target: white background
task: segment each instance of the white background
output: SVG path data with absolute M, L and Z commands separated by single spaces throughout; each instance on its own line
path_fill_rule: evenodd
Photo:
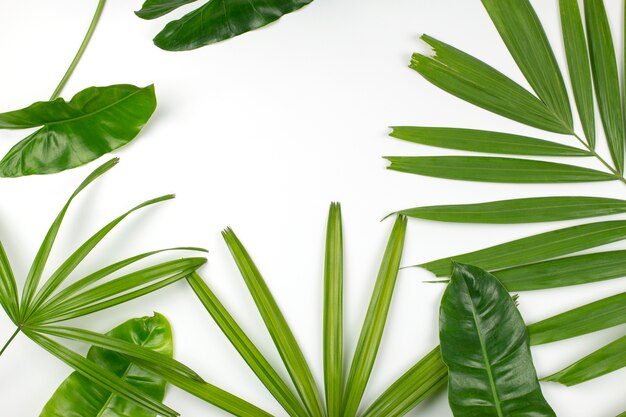
M 482 58 L 525 85 L 478 0 L 366 0 L 318 1 L 268 28 L 189 53 L 167 53 L 153 46 L 151 39 L 165 22 L 144 22 L 133 15 L 140 1 L 108 3 L 96 34 L 64 94 L 68 98 L 84 87 L 117 83 L 156 84 L 159 106 L 151 122 L 133 144 L 116 153 L 122 163 L 82 194 L 69 213 L 51 262 L 53 267 L 107 220 L 134 204 L 157 195 L 176 191 L 177 199 L 134 216 L 118 228 L 78 271 L 83 273 L 143 250 L 176 245 L 197 245 L 210 249 L 209 263 L 201 273 L 276 366 L 280 361 L 220 236 L 220 230 L 231 225 L 254 257 L 302 346 L 318 381 L 322 382 L 321 325 L 323 245 L 327 210 L 331 200 L 342 201 L 345 224 L 346 266 L 346 350 L 351 357 L 391 223 L 378 221 L 390 211 L 419 205 L 470 202 L 535 195 L 597 195 L 623 197 L 626 190 L 616 183 L 551 186 L 475 184 L 426 178 L 386 171 L 382 155 L 423 155 L 456 153 L 404 143 L 387 137 L 387 126 L 398 124 L 486 128 L 566 141 L 570 139 L 538 132 L 474 107 L 432 87 L 407 67 L 412 52 L 426 50 L 417 37 L 426 32 Z M 97 1 L 1 0 L 0 5 L 0 111 L 12 110 L 49 97 L 79 45 Z M 103 332 L 129 318 L 161 311 L 174 325 L 177 358 L 194 367 L 211 382 L 240 395 L 280 417 L 284 414 L 221 334 L 187 286 L 182 283 L 118 308 L 75 321 L 77 325 Z M 401 271 L 381 350 L 363 403 L 369 404 L 382 390 L 437 343 L 437 306 L 443 287 L 422 282 L 431 275 L 415 268 Z M 45 231 L 72 190 L 96 164 L 52 176 L 0 180 L 0 235 L 21 284 Z M 35 417 L 70 369 L 21 335 L 0 359 L 0 416 Z M 576 223 L 502 226 L 448 224 L 411 220 L 403 264 L 409 265 Z M 544 393 L 560 417 L 613 417 L 624 410 L 624 370 L 571 389 L 544 383 Z M 626 288 L 625 280 L 582 287 L 522 294 L 521 309 L 528 323 Z M 539 375 L 550 374 L 623 333 L 621 327 L 586 337 L 533 349 Z M 170 389 L 165 402 L 186 416 L 223 416 L 221 411 L 176 389 Z M 533 1 L 563 64 L 556 1 Z M 444 394 L 411 411 L 411 416 L 451 416 Z M 0 153 L 4 153 L 27 133 L 0 131 Z M 615 34 L 621 26 L 622 5 L 618 0 L 607 0 Z M 7 338 L 14 331 L 8 319 L 0 315 L 0 339 Z M 70 343 L 77 351 L 86 352 L 86 346 Z

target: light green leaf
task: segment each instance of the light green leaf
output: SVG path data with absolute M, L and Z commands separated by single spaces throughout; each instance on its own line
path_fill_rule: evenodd
M 350 369 L 344 397 L 342 417 L 354 417 L 357 413 L 375 361 L 382 337 L 394 290 L 403 251 L 407 220 L 405 216 L 398 216 L 391 232 L 365 319 L 362 328 Z
M 618 180 L 615 175 L 587 168 L 557 163 L 513 158 L 465 156 L 432 156 L 427 157 L 386 157 L 391 163 L 388 168 L 396 171 L 426 176 L 467 181 L 506 183 L 558 183 L 608 181 Z
M 553 132 L 567 134 L 571 134 L 571 127 L 546 106 L 542 101 L 506 76 L 483 62 L 453 47 L 424 34 L 421 39 L 430 45 L 434 50 L 435 56 L 431 57 L 420 54 L 413 54 L 410 67 L 419 73 L 432 84 L 468 102 L 492 112 L 527 125 Z
M 449 401 L 455 417 L 483 416 L 506 417 L 516 415 L 557 416 L 544 399 L 532 361 L 528 336 L 523 319 L 510 295 L 495 277 L 476 267 L 456 264 L 449 284 L 442 299 L 440 313 L 440 336 L 442 357 L 449 369 Z
M 321 397 L 313 376 L 302 352 L 291 330 L 265 282 L 250 256 L 235 234 L 231 229 L 226 229 L 222 234 L 265 323 L 267 328 L 301 398 L 308 413 L 314 417 L 323 417 L 325 413 Z
M 578 0 L 559 0 L 563 36 L 570 78 L 579 117 L 589 145 L 593 148 L 595 147 L 595 122 L 593 89 L 588 50 Z
M 497 245 L 477 251 L 436 260 L 418 266 L 428 270 L 439 276 L 449 276 L 452 271 L 452 261 L 471 264 L 486 270 L 491 271 L 537 262 L 561 256 L 626 239 L 626 221 L 619 220 L 579 225 L 543 233 Z
M 0 303 L 12 322 L 17 325 L 19 321 L 19 306 L 17 285 L 10 263 L 3 246 L 0 241 Z
M 333 203 L 330 208 L 328 219 L 326 242 L 324 285 L 324 371 L 325 389 L 328 417 L 341 417 L 342 398 L 343 390 L 342 384 L 343 370 L 343 238 L 341 208 L 338 203 Z
M 481 0 L 488 12 L 501 37 L 518 66 L 533 89 L 547 106 L 564 125 L 573 130 L 572 116 L 566 88 L 559 67 L 544 30 L 532 6 L 528 0 Z
M 130 85 L 115 85 L 106 87 L 90 87 L 78 93 L 68 102 L 61 98 L 46 102 L 39 102 L 20 110 L 0 114 L 0 129 L 22 129 L 43 126 L 14 146 L 0 162 L 0 177 L 16 177 L 37 174 L 50 174 L 83 165 L 132 141 L 147 123 L 156 107 L 156 99 L 153 85 L 141 88 Z
M 558 221 L 616 214 L 626 212 L 626 200 L 596 197 L 572 196 L 562 197 L 545 197 L 514 199 L 472 204 L 449 205 L 418 207 L 399 211 L 396 213 L 411 217 L 437 221 L 449 222 L 470 223 L 507 224 Z
M 156 414 L 112 393 L 101 385 L 95 384 L 79 372 L 74 372 L 61 384 L 44 408 L 39 417 L 99 417 L 104 415 L 112 417 L 156 417 Z M 172 360 L 173 347 L 171 327 L 165 317 L 156 313 L 155 316 L 130 320 L 110 331 L 106 337 L 118 342 L 127 344 L 140 351 L 149 352 L 163 360 Z M 165 381 L 159 377 L 134 365 L 123 356 L 98 347 L 92 347 L 87 356 L 88 360 L 117 376 L 156 401 L 163 401 L 165 393 Z M 98 335 L 101 340 L 104 336 Z
M 550 141 L 524 136 L 491 131 L 455 128 L 404 126 L 394 126 L 390 135 L 392 137 L 420 144 L 443 148 L 463 150 L 475 152 L 516 155 L 559 156 L 592 156 L 589 151 L 580 149 Z

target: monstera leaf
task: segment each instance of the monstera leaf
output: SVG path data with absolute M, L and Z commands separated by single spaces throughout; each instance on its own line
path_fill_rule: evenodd
M 440 334 L 442 358 L 449 370 L 449 401 L 455 417 L 482 417 L 533 416 L 557 417 L 544 399 L 531 358 L 529 339 L 524 322 L 511 296 L 495 277 L 477 267 L 456 264 L 449 284 L 442 299 L 440 313 Z
M 0 162 L 0 177 L 16 177 L 37 174 L 50 174 L 83 165 L 128 143 L 136 137 L 150 118 L 156 107 L 156 99 L 153 85 L 142 88 L 130 85 L 114 85 L 106 87 L 90 87 L 78 93 L 69 101 L 59 98 L 49 101 L 35 103 L 23 109 L 0 114 L 0 129 L 23 129 L 36 127 L 40 128 L 14 146 Z
M 279 19 L 283 15 L 293 12 L 310 3 L 312 0 L 211 0 L 179 19 L 168 23 L 165 27 L 154 39 L 154 43 L 160 48 L 171 51 L 181 51 L 195 49 L 203 46 L 222 41 L 259 28 Z M 196 0 L 147 0 L 136 14 L 143 19 L 154 19 L 162 16 L 186 4 L 194 2 Z
M 62 383 L 45 406 L 39 417 L 97 417 L 101 416 L 118 417 L 156 417 L 156 415 L 114 394 L 98 385 L 94 384 L 78 372 L 74 372 Z M 108 332 L 108 336 L 141 346 L 172 358 L 173 350 L 172 331 L 169 323 L 165 317 L 156 313 L 153 317 L 147 317 L 130 320 Z M 89 351 L 87 358 L 99 366 L 110 371 L 130 384 L 136 387 L 157 401 L 162 401 L 164 397 L 166 382 L 158 376 L 135 365 L 122 355 L 97 347 L 92 347 Z

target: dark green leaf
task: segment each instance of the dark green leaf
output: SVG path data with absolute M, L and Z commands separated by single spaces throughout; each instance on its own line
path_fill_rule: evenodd
M 612 327 L 626 323 L 626 293 L 621 293 L 610 297 L 599 300 L 546 319 L 528 326 L 531 342 L 534 345 L 550 343 L 583 335 Z
M 19 321 L 19 306 L 17 284 L 9 261 L 3 246 L 0 241 L 0 303 L 7 314 L 16 326 Z
M 626 221 L 621 220 L 584 224 L 539 234 L 494 246 L 473 252 L 432 261 L 418 266 L 426 269 L 438 276 L 449 276 L 452 271 L 452 261 L 472 264 L 490 271 L 537 262 L 561 256 L 626 239 Z
M 610 181 L 618 179 L 615 175 L 587 168 L 550 162 L 511 158 L 466 156 L 435 156 L 433 157 L 386 157 L 391 163 L 387 169 L 414 174 L 442 178 L 459 180 L 504 183 L 558 183 L 579 182 Z
M 314 417 L 324 417 L 325 412 L 320 394 L 312 374 L 304 356 L 291 330 L 264 280 L 250 256 L 231 228 L 223 231 L 223 236 L 272 338 L 276 347 L 309 414 Z
M 624 355 L 626 348 L 626 337 L 622 337 L 585 357 L 562 370 L 544 379 L 545 381 L 557 382 L 569 386 L 579 384 L 604 375 L 625 367 L 626 367 L 626 355 Z
M 107 87 L 91 87 L 77 94 L 68 102 L 60 98 L 49 102 L 39 102 L 20 110 L 0 114 L 0 129 L 19 129 L 42 126 L 41 128 L 14 146 L 0 162 L 0 176 L 9 177 L 17 177 L 26 175 L 54 173 L 79 166 L 89 162 L 126 144 L 135 138 L 150 118 L 156 107 L 156 99 L 153 86 L 142 88 L 129 85 L 116 85 Z
M 518 66 L 533 89 L 547 106 L 564 125 L 573 131 L 573 124 L 569 100 L 563 79 L 555 57 L 543 28 L 533 8 L 528 0 L 481 0 L 489 14 L 500 35 Z
M 447 367 L 442 360 L 439 346 L 438 346 L 422 359 L 408 371 L 397 380 L 364 412 L 363 417 L 399 417 L 403 416 L 431 395 L 445 387 L 448 381 L 447 375 L 448 375 Z
M 591 64 L 598 106 L 610 152 L 618 172 L 624 172 L 624 125 L 621 98 L 619 77 L 613 40 L 603 0 L 585 0 L 584 5 L 587 31 L 591 60 Z
M 403 251 L 407 220 L 405 216 L 398 216 L 391 232 L 365 319 L 362 328 L 350 369 L 344 397 L 342 417 L 354 417 L 357 412 L 375 361 L 382 337 L 394 290 Z
M 264 356 L 245 333 L 216 296 L 198 274 L 194 272 L 187 277 L 188 282 L 193 290 L 219 327 L 259 379 L 287 412 L 291 417 L 299 417 L 307 414 L 302 405 L 285 382 L 281 378 Z
M 493 273 L 509 291 L 524 291 L 554 288 L 583 284 L 618 278 L 626 276 L 626 250 L 602 252 L 563 258 L 505 269 Z
M 591 147 L 595 147 L 595 120 L 593 96 L 593 89 L 588 50 L 582 21 L 579 7 L 578 0 L 559 0 L 563 36 L 570 77 L 575 100 L 583 129 L 588 142 Z
M 515 199 L 472 204 L 449 205 L 418 207 L 400 211 L 396 213 L 416 218 L 447 222 L 474 223 L 507 224 L 557 221 L 602 216 L 626 212 L 626 201 L 615 199 L 595 197 L 574 196 L 566 197 L 546 197 Z
M 525 136 L 490 131 L 455 128 L 399 126 L 393 127 L 390 136 L 415 143 L 443 148 L 463 150 L 475 152 L 517 155 L 555 156 L 591 156 L 591 152 L 558 143 Z
M 473 266 L 457 264 L 441 303 L 440 316 L 440 336 L 442 357 L 449 369 L 449 401 L 455 417 L 470 416 L 490 416 L 505 417 L 517 415 L 556 416 L 543 397 L 532 361 L 525 324 L 510 295 L 494 276 Z
M 266 25 L 310 3 L 313 0 L 267 0 L 262 3 L 255 3 L 245 0 L 209 0 L 207 3 L 179 19 L 168 23 L 165 27 L 154 39 L 154 43 L 160 48 L 171 51 L 179 51 L 190 50 L 231 38 Z M 137 14 L 141 17 L 152 18 L 160 16 L 184 4 L 190 3 L 190 0 L 148 0 Z
M 113 394 L 108 390 L 94 383 L 78 372 L 74 372 L 59 387 L 43 409 L 39 417 L 88 417 L 92 416 L 129 417 L 156 417 L 155 412 L 150 412 L 125 399 Z M 173 351 L 172 332 L 168 322 L 162 315 L 154 314 L 156 316 L 130 320 L 110 331 L 106 336 L 124 341 L 136 347 L 137 345 L 158 353 L 165 358 L 171 358 Z M 133 364 L 119 354 L 108 351 L 98 347 L 92 347 L 89 351 L 87 358 L 98 366 L 106 369 L 155 400 L 162 401 L 165 393 L 165 381 L 152 373 L 144 370 Z
M 342 389 L 343 364 L 343 239 L 341 209 L 339 203 L 333 203 L 330 209 L 327 227 L 324 284 L 324 371 L 325 389 L 328 417 L 341 417 L 343 387 Z
M 410 67 L 436 86 L 466 101 L 492 112 L 522 123 L 545 130 L 565 134 L 571 134 L 571 127 L 558 117 L 540 100 L 525 89 L 500 72 L 481 61 L 453 47 L 424 34 L 421 38 L 435 50 L 435 57 L 418 54 L 413 54 Z

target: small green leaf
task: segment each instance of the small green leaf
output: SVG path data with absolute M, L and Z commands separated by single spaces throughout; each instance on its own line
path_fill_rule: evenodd
M 407 220 L 405 216 L 398 216 L 391 232 L 368 309 L 362 328 L 350 369 L 344 397 L 342 417 L 354 417 L 357 413 L 360 404 L 375 361 L 382 338 L 394 290 L 403 251 Z
M 155 45 L 162 49 L 172 51 L 181 51 L 190 50 L 225 40 L 259 28 L 277 20 L 284 15 L 295 11 L 310 3 L 313 0 L 265 0 L 261 5 L 245 0 L 209 0 L 209 1 L 181 18 L 170 22 L 165 27 L 154 39 Z M 163 15 L 185 4 L 193 2 L 190 0 L 147 0 L 137 13 L 139 17 L 150 19 Z
M 515 415 L 556 416 L 543 397 L 532 361 L 528 335 L 522 318 L 510 295 L 495 277 L 476 267 L 457 264 L 442 300 L 440 312 L 440 336 L 442 357 L 449 369 L 449 401 L 455 417 L 472 416 L 489 416 L 506 417 Z
M 562 75 L 544 30 L 532 6 L 528 0 L 481 0 L 484 6 L 488 12 L 501 37 L 518 66 L 533 89 L 541 99 L 560 121 L 572 131 L 573 123 L 569 100 Z
M 282 379 L 272 366 L 241 328 L 225 307 L 198 274 L 194 272 L 187 277 L 188 282 L 195 293 L 222 331 L 259 379 L 287 412 L 291 417 L 299 417 L 307 414 L 302 405 L 286 383 Z
M 41 126 L 41 128 L 14 146 L 0 162 L 0 177 L 16 177 L 37 174 L 50 174 L 83 165 L 126 144 L 135 138 L 150 118 L 156 107 L 156 99 L 153 85 L 141 89 L 131 85 L 114 85 L 106 87 L 91 87 L 78 93 L 68 102 L 60 98 L 47 102 L 39 102 L 20 110 L 0 114 L 0 129 L 21 129 Z
M 622 368 L 626 367 L 626 357 L 624 354 L 626 347 L 626 336 L 618 339 L 599 349 L 562 370 L 543 379 L 546 381 L 557 382 L 569 386 L 576 385 L 607 374 Z
M 326 242 L 324 285 L 324 371 L 325 389 L 328 417 L 341 417 L 343 387 L 342 389 L 343 364 L 343 239 L 341 209 L 339 203 L 333 203 L 330 208 L 328 219 Z
M 559 221 L 616 214 L 626 212 L 626 201 L 617 199 L 595 197 L 573 196 L 549 197 L 526 198 L 471 204 L 433 206 L 419 207 L 399 211 L 396 213 L 416 218 L 447 222 L 472 223 L 507 224 Z
M 94 383 L 80 373 L 74 371 L 59 387 L 43 409 L 40 417 L 76 416 L 85 417 L 97 417 L 105 415 L 112 417 L 156 417 L 155 412 L 150 412 L 125 399 L 113 394 L 108 390 Z M 135 346 L 140 346 L 152 352 L 157 352 L 165 358 L 171 358 L 173 351 L 172 332 L 168 322 L 162 315 L 154 314 L 156 316 L 130 320 L 110 331 L 106 336 L 124 341 Z M 144 394 L 157 401 L 162 401 L 165 394 L 165 381 L 157 376 L 136 366 L 119 354 L 108 351 L 98 347 L 92 347 L 89 351 L 87 358 L 97 365 L 109 371 L 129 384 L 141 390 Z
M 386 157 L 391 163 L 388 169 L 407 173 L 440 178 L 469 181 L 505 183 L 560 183 L 579 182 L 612 181 L 618 179 L 615 175 L 587 168 L 550 162 L 521 159 L 496 157 L 458 156 L 436 156 L 432 157 Z
M 591 148 L 595 148 L 595 122 L 593 88 L 588 51 L 583 24 L 579 7 L 578 0 L 559 0 L 563 36 L 570 78 L 580 120 L 588 142 Z
M 0 303 L 7 314 L 11 319 L 13 323 L 17 325 L 19 321 L 19 305 L 17 285 L 10 263 L 3 246 L 0 241 Z
M 472 264 L 489 271 L 507 268 L 541 261 L 561 256 L 626 239 L 626 221 L 619 220 L 615 221 L 600 222 L 574 226 L 539 234 L 468 253 L 440 259 L 416 266 L 424 268 L 439 276 L 449 276 L 452 271 L 452 261 Z
M 392 128 L 390 136 L 407 141 L 436 147 L 486 153 L 517 155 L 554 156 L 592 156 L 589 151 L 580 149 L 550 141 L 524 136 L 491 131 L 455 128 L 398 126 Z
M 584 4 L 588 41 L 590 50 L 591 64 L 598 106 L 610 152 L 618 172 L 624 172 L 624 125 L 622 108 L 619 76 L 615 53 L 615 49 L 603 0 L 585 0 Z
M 468 102 L 492 112 L 527 125 L 553 132 L 567 134 L 571 133 L 571 127 L 562 120 L 540 100 L 525 89 L 497 70 L 481 61 L 453 47 L 424 34 L 421 38 L 434 49 L 436 55 L 432 57 L 419 54 L 413 54 L 410 67 L 419 73 L 427 80 L 436 86 Z
M 235 234 L 231 229 L 226 229 L 222 234 L 264 321 L 268 330 L 300 396 L 308 413 L 314 417 L 321 417 L 325 415 L 323 403 L 313 376 L 302 352 L 291 330 L 264 280 L 250 256 Z

